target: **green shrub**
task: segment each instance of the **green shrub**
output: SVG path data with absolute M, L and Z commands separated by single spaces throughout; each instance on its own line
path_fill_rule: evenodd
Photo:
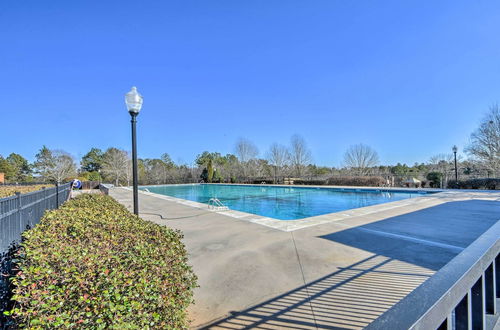
M 336 177 L 332 177 L 327 180 L 328 185 L 351 186 L 380 186 L 385 185 L 386 181 L 383 177 L 377 176 L 340 176 Z
M 47 212 L 38 225 L 24 233 L 19 263 L 20 272 L 13 278 L 15 307 L 11 312 L 21 327 L 47 328 L 52 327 L 81 327 L 97 329 L 110 328 L 185 328 L 188 324 L 185 310 L 192 301 L 192 290 L 195 286 L 196 278 L 187 262 L 186 251 L 181 241 L 182 236 L 180 232 L 143 220 L 132 214 L 109 196 L 85 194 L 64 204 L 61 209 Z
M 436 172 L 429 172 L 426 177 L 426 179 L 430 181 L 429 183 L 430 187 L 434 188 L 438 188 L 441 186 L 441 182 L 443 175 L 442 173 Z
M 91 172 L 88 172 L 88 176 L 87 177 L 88 181 L 102 181 L 102 178 L 99 172 L 95 171 Z
M 207 169 L 208 173 L 207 175 L 207 179 L 209 183 L 212 183 L 213 181 L 214 170 L 213 166 L 212 161 L 211 159 L 208 160 Z
M 293 184 L 296 185 L 325 185 L 327 181 L 325 180 L 317 180 L 319 179 L 314 180 L 310 180 L 298 179 L 299 180 L 294 180 Z
M 470 189 L 493 190 L 500 190 L 500 179 L 492 178 L 483 178 L 481 179 L 476 179 L 460 180 L 457 182 L 453 180 L 448 181 L 448 188 L 455 189 Z

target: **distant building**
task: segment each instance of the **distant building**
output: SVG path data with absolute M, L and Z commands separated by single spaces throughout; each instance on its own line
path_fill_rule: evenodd
M 4 173 L 0 173 L 0 184 L 4 184 L 5 182 L 5 177 Z

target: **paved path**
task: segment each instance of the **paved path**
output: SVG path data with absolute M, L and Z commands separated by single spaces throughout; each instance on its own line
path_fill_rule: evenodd
M 193 327 L 229 329 L 255 328 L 270 329 L 289 327 L 297 329 L 358 329 L 365 326 L 421 284 L 473 241 L 500 218 L 500 193 L 492 194 L 458 194 L 452 198 L 431 199 L 423 202 L 352 217 L 288 232 L 177 203 L 140 193 L 141 217 L 183 231 L 190 262 L 199 278 L 200 287 L 195 290 L 195 303 L 189 310 Z M 128 207 L 132 206 L 132 191 L 115 187 L 109 194 Z

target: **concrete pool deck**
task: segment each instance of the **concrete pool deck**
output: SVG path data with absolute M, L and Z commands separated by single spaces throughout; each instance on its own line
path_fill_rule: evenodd
M 198 277 L 199 288 L 195 289 L 195 303 L 189 309 L 193 327 L 229 329 L 256 328 L 268 329 L 288 327 L 299 329 L 355 329 L 364 327 L 421 284 L 500 219 L 500 192 L 451 192 L 415 198 L 414 202 L 371 210 L 301 228 L 275 228 L 201 208 L 160 198 L 152 194 L 139 193 L 141 217 L 182 231 L 185 235 L 184 242 L 189 253 L 189 261 Z M 109 194 L 128 207 L 132 207 L 132 192 L 126 189 L 113 187 Z

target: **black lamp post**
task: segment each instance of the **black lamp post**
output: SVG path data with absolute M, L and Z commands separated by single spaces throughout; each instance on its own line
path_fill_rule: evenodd
M 133 194 L 134 214 L 139 215 L 138 196 L 138 181 L 137 158 L 136 131 L 136 118 L 140 111 L 142 106 L 143 100 L 142 96 L 138 93 L 136 87 L 132 87 L 130 91 L 125 95 L 125 102 L 130 115 L 131 115 L 132 139 L 132 152 L 133 174 Z
M 457 151 L 458 149 L 456 145 L 452 148 L 454 155 L 454 163 L 455 177 L 455 181 L 457 185 L 458 183 L 458 178 L 457 161 L 457 155 L 456 157 Z

